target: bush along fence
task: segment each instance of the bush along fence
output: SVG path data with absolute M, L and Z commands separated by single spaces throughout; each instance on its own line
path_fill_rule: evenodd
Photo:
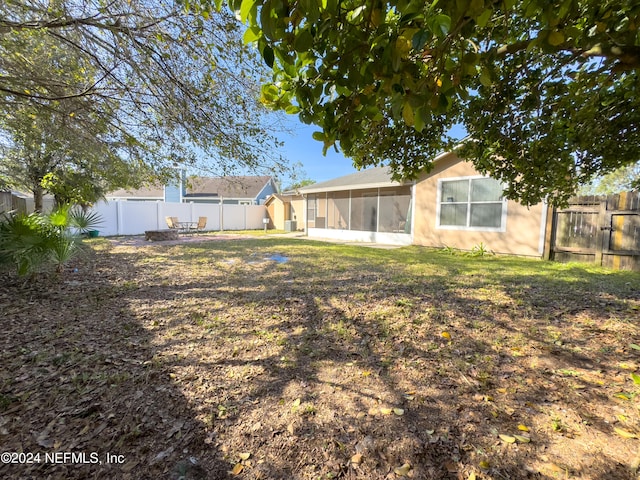
M 98 230 L 102 236 L 125 235 L 141 235 L 146 231 L 167 229 L 166 216 L 178 217 L 179 221 L 197 222 L 199 217 L 207 217 L 207 223 L 205 229 L 209 231 L 232 230 L 248 230 L 264 228 L 263 219 L 267 214 L 265 205 L 222 205 L 198 203 L 175 203 L 156 201 L 113 201 L 109 202 L 100 202 L 93 206 L 92 210 L 98 213 L 103 220 Z
M 545 258 L 563 262 L 575 261 L 589 262 L 615 269 L 634 270 L 640 271 L 640 192 L 626 192 L 620 194 L 605 196 L 582 196 L 571 199 L 567 208 L 559 209 L 554 208 L 548 217 L 547 236 L 547 244 L 545 250 Z

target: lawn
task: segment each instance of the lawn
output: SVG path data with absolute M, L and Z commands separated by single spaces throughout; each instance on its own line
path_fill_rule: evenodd
M 253 238 L 169 246 L 118 246 L 103 238 L 92 241 L 93 254 L 76 262 L 57 282 L 26 284 L 5 274 L 0 299 L 4 334 L 0 340 L 0 439 L 4 450 L 42 456 L 37 463 L 0 465 L 0 478 L 103 479 L 389 479 L 637 479 L 640 460 L 640 274 L 506 257 L 462 255 L 413 247 L 389 250 L 289 239 Z M 55 452 L 85 453 L 86 458 L 52 458 L 43 456 Z

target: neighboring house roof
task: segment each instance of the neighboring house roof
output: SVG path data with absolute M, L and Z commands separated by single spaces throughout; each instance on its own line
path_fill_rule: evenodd
M 189 177 L 187 180 L 187 185 L 185 198 L 207 197 L 240 198 L 244 198 L 253 199 L 257 198 L 267 185 L 272 181 L 272 177 L 268 176 L 230 176 L 226 177 Z
M 253 199 L 259 198 L 261 193 L 274 180 L 269 176 L 229 176 L 227 177 L 189 177 L 186 182 L 186 193 L 182 198 L 212 198 Z M 110 198 L 124 198 L 161 199 L 165 198 L 164 186 L 150 186 L 137 189 L 122 189 L 110 192 L 106 196 Z
M 108 193 L 105 197 L 112 198 L 156 198 L 160 199 L 164 198 L 164 186 L 151 186 L 149 187 L 143 187 L 139 189 L 121 189 Z
M 323 182 L 313 184 L 299 189 L 299 192 L 304 194 L 331 191 L 338 191 L 347 189 L 358 189 L 375 188 L 402 185 L 406 183 L 391 180 L 391 173 L 388 166 L 375 167 Z

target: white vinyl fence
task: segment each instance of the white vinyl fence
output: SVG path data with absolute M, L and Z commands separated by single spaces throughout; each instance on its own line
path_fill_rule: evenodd
M 197 222 L 200 216 L 208 217 L 205 229 L 209 231 L 230 230 L 247 230 L 264 228 L 263 218 L 267 216 L 267 211 L 265 205 L 221 205 L 197 203 L 172 203 L 157 201 L 113 201 L 97 203 L 92 209 L 101 216 L 102 222 L 98 228 L 101 236 L 124 235 L 136 235 L 143 234 L 147 230 L 168 229 L 165 217 L 169 216 L 178 217 L 179 221 L 186 221 Z

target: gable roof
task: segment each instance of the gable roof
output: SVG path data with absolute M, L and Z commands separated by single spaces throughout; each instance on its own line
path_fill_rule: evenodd
M 410 185 L 417 182 L 411 181 L 398 182 L 391 179 L 392 175 L 389 166 L 382 166 L 367 169 L 330 180 L 314 184 L 298 189 L 300 193 L 304 194 L 334 191 L 353 190 Z M 432 160 L 434 165 L 453 153 L 457 150 L 458 145 L 451 151 L 446 151 L 439 154 Z
M 268 176 L 228 176 L 226 177 L 189 177 L 187 180 L 186 193 L 185 198 L 206 197 L 241 198 L 255 199 L 260 194 L 267 184 L 272 181 L 272 177 Z
M 391 180 L 391 173 L 388 166 L 381 166 L 367 169 L 323 182 L 313 184 L 299 189 L 302 194 L 332 191 L 338 191 L 348 189 L 359 189 L 398 186 L 411 183 L 412 182 L 400 182 Z
M 205 177 L 196 176 L 187 178 L 186 185 L 186 193 L 183 198 L 199 198 L 208 197 L 242 199 L 256 199 L 260 194 L 273 180 L 271 176 L 238 176 L 216 177 Z M 165 197 L 164 186 L 160 185 L 154 185 L 136 189 L 121 189 L 108 193 L 106 197 L 113 198 L 143 198 L 162 199 Z

